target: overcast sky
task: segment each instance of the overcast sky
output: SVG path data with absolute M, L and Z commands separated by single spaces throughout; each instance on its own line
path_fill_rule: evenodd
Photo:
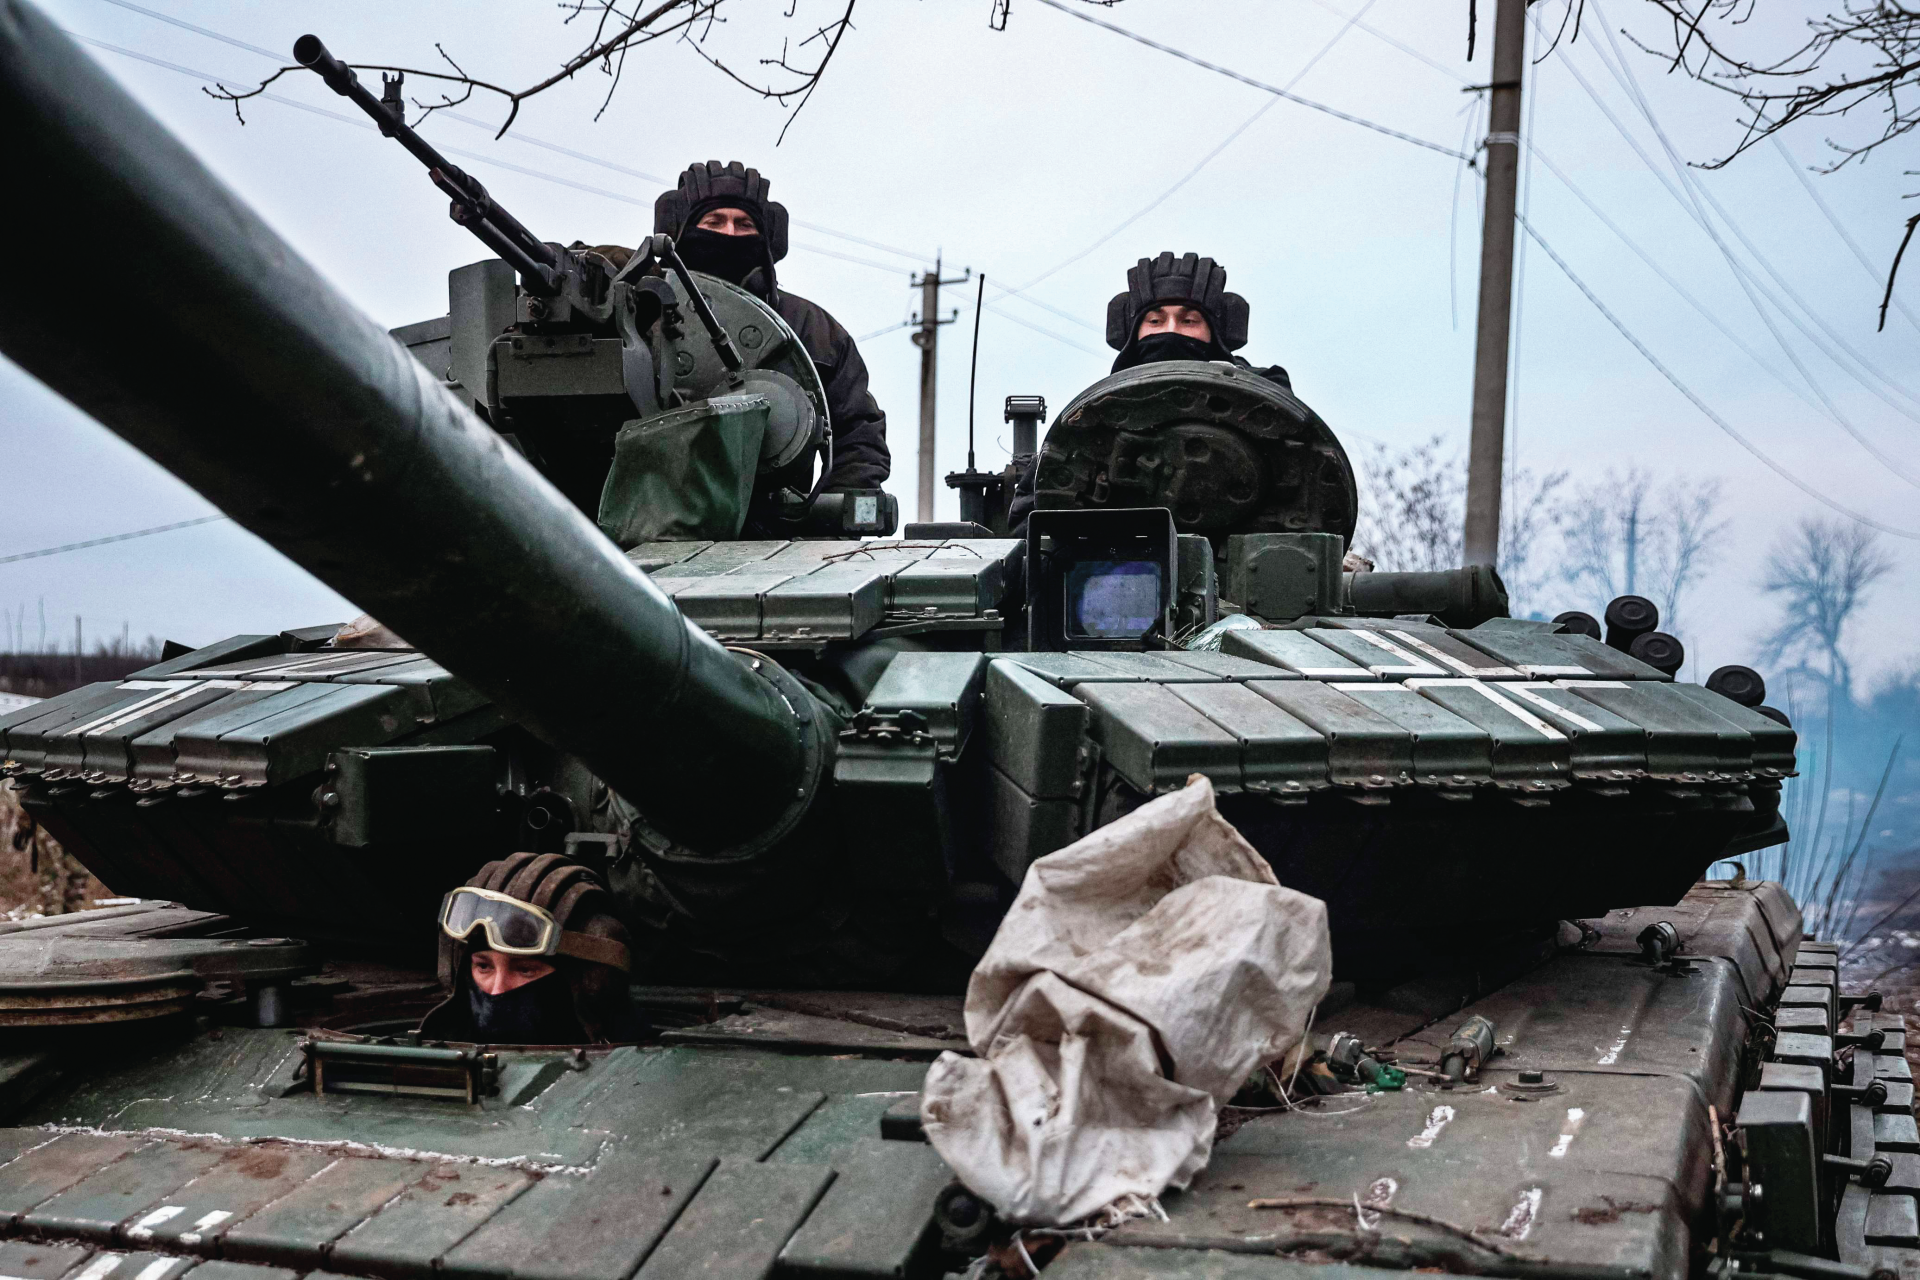
M 478 154 L 471 167 L 524 222 L 549 239 L 631 243 L 650 230 L 654 194 L 692 159 L 740 159 L 761 169 L 797 221 L 782 283 L 828 307 L 858 337 L 891 425 L 895 491 L 912 518 L 919 354 L 898 325 L 918 300 L 907 278 L 935 255 L 990 277 L 977 392 L 981 465 L 1005 461 L 1004 396 L 1041 393 L 1056 410 L 1109 367 L 1102 317 L 1131 262 L 1164 249 L 1212 254 L 1253 307 L 1248 358 L 1279 363 L 1356 456 L 1437 436 L 1465 452 L 1478 246 L 1477 179 L 1451 157 L 1268 95 L 1032 0 L 1014 0 L 1006 31 L 988 29 L 992 0 L 867 0 L 816 97 L 776 145 L 787 114 L 732 85 L 686 48 L 663 44 L 635 53 L 605 113 L 597 72 L 528 102 L 509 137 L 443 117 L 425 127 L 437 144 Z M 1920 481 L 1913 435 L 1920 412 L 1920 330 L 1905 313 L 1873 332 L 1879 287 L 1772 146 L 1699 178 L 1780 280 L 1888 383 L 1850 376 L 1779 317 L 1786 355 L 1715 247 L 1607 117 L 1657 160 L 1662 147 L 1609 67 L 1608 29 L 1661 34 L 1641 0 L 1590 0 L 1581 38 L 1530 70 L 1528 204 L 1532 225 L 1631 333 L 1730 426 L 1802 483 L 1870 518 L 1920 534 L 1917 492 L 1814 405 L 1824 396 L 1861 435 Z M 207 73 L 240 84 L 272 70 L 272 60 L 108 0 L 54 0 L 46 6 L 135 95 L 351 298 L 388 327 L 444 313 L 446 271 L 482 256 L 414 162 L 308 74 L 287 76 L 239 122 L 201 91 Z M 1703 667 L 1748 660 L 1774 609 L 1754 584 L 1766 547 L 1797 518 L 1824 508 L 1740 447 L 1649 364 L 1537 248 L 1523 260 L 1513 433 L 1520 466 L 1591 482 L 1636 464 L 1664 478 L 1721 479 L 1733 528 L 1712 580 L 1692 597 L 1680 632 Z M 1084 12 L 1221 66 L 1452 150 L 1479 141 L 1463 86 L 1488 79 L 1490 30 L 1467 62 L 1464 0 L 1130 0 Z M 345 618 L 355 610 L 237 527 L 217 523 L 110 546 L 0 565 L 0 603 L 37 644 L 43 600 L 49 635 L 151 634 L 190 642 Z M 203 499 L 0 361 L 0 556 L 212 514 Z M 249 45 L 283 51 L 310 28 L 348 61 L 429 64 L 437 41 L 475 75 L 513 85 L 540 79 L 580 44 L 558 5 L 410 3 L 259 4 L 144 0 L 146 7 Z M 1878 271 L 1897 243 L 1914 148 L 1810 181 Z M 1614 38 L 1656 117 L 1684 156 L 1711 159 L 1738 137 L 1734 104 Z M 1920 657 L 1920 560 L 1910 539 L 1885 538 L 1899 567 L 1871 605 L 1854 647 L 1868 675 Z M 784 24 L 788 0 L 730 0 L 714 46 L 747 71 L 830 6 L 809 0 Z M 963 319 L 942 333 L 939 472 L 963 466 L 972 287 L 947 291 Z M 1742 352 L 1654 272 L 1543 161 L 1548 161 L 1759 359 Z M 1798 165 L 1819 158 L 1825 134 L 1814 128 L 1787 136 Z M 1555 588 L 1536 607 L 1604 606 Z M 127 342 L 104 298 L 98 341 Z M 1245 130 L 1158 206 L 1139 216 L 1241 127 Z M 497 122 L 499 106 L 478 98 L 464 113 Z M 1920 315 L 1920 273 L 1902 291 Z

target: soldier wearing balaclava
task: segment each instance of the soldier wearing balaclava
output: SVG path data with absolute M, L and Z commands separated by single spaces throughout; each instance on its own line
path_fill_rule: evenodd
M 661 193 L 656 202 L 655 233 L 673 236 L 680 256 L 689 267 L 744 287 L 771 305 L 794 330 L 818 370 L 825 386 L 832 446 L 832 468 L 823 489 L 879 488 L 890 472 L 885 415 L 869 391 L 867 368 L 851 336 L 822 306 L 777 287 L 776 265 L 787 253 L 788 214 L 784 206 L 769 199 L 769 180 L 738 162 L 710 161 L 689 166 L 674 189 Z
M 1112 366 L 1113 373 L 1152 363 L 1167 361 L 1224 361 L 1249 370 L 1254 366 L 1234 353 L 1247 342 L 1249 307 L 1243 296 L 1225 290 L 1227 272 L 1212 259 L 1188 253 L 1177 258 L 1169 250 L 1152 259 L 1142 258 L 1127 273 L 1127 289 L 1109 300 L 1106 335 L 1108 344 L 1119 352 Z M 1016 481 L 1009 509 L 1009 527 L 1015 536 L 1023 536 L 1026 519 L 1035 507 L 1035 458 Z M 1255 371 L 1291 392 L 1290 377 L 1284 368 L 1275 364 Z
M 1127 289 L 1110 300 L 1107 317 L 1107 343 L 1119 352 L 1111 370 L 1116 373 L 1142 364 L 1172 360 L 1226 361 L 1248 369 L 1252 364 L 1234 354 L 1247 342 L 1249 307 L 1244 297 L 1226 290 L 1227 272 L 1212 259 L 1189 253 L 1177 258 L 1169 250 L 1152 259 L 1141 258 L 1127 273 Z M 1258 372 L 1290 390 L 1290 380 L 1284 368 L 1271 366 Z

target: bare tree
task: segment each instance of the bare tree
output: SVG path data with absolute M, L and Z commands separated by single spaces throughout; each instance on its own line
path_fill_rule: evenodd
M 1848 521 L 1807 517 L 1776 543 L 1764 566 L 1760 585 L 1765 592 L 1780 597 L 1784 615 L 1762 642 L 1769 661 L 1792 660 L 1800 670 L 1817 672 L 1827 685 L 1829 700 L 1850 693 L 1853 673 L 1842 648 L 1847 627 L 1873 587 L 1893 569 L 1892 557 L 1880 546 L 1879 533 Z M 1813 667 L 1815 659 L 1823 664 L 1823 669 Z
M 1641 46 L 1704 84 L 1734 97 L 1743 109 L 1742 136 L 1726 154 L 1703 167 L 1720 168 L 1762 140 L 1805 120 L 1867 119 L 1867 127 L 1851 139 L 1825 139 L 1833 160 L 1823 171 L 1828 173 L 1912 133 L 1920 121 L 1920 9 L 1906 0 L 1827 0 L 1824 10 L 1805 18 L 1803 31 L 1770 47 L 1767 43 L 1775 29 L 1753 21 L 1756 0 L 1649 0 L 1668 20 L 1670 36 L 1659 48 L 1641 42 Z M 1920 221 L 1917 213 L 1906 220 L 1904 233 L 1889 269 L 1879 316 L 1882 328 L 1901 261 Z M 1583 8 L 1586 0 L 1567 0 L 1570 10 Z
M 605 94 L 595 118 L 604 112 L 621 83 L 629 56 L 641 47 L 671 37 L 740 86 L 787 107 L 791 103 L 788 126 L 813 94 L 851 24 L 855 0 L 828 0 L 830 17 L 821 23 L 800 14 L 805 0 L 792 0 L 776 21 L 798 23 L 796 35 L 782 35 L 778 54 L 755 58 L 759 71 L 744 73 L 717 51 L 728 21 L 721 10 L 728 0 L 627 0 L 569 0 L 559 5 L 564 26 L 578 23 L 585 34 L 581 47 L 552 72 L 520 87 L 471 74 L 437 41 L 438 65 L 408 66 L 347 62 L 354 69 L 429 81 L 442 88 L 432 101 L 412 99 L 422 119 L 434 111 L 463 104 L 477 93 L 495 96 L 509 108 L 496 137 L 507 134 L 525 101 L 589 71 L 605 78 Z M 244 124 L 240 104 L 260 94 L 281 77 L 304 68 L 288 64 L 251 88 L 237 89 L 220 83 L 204 92 L 231 105 Z
M 1444 438 L 1438 435 L 1425 442 L 1397 452 L 1376 444 L 1361 471 L 1363 486 L 1354 549 L 1383 571 L 1429 571 L 1457 567 L 1462 557 L 1464 473 L 1456 455 L 1445 452 Z
M 1564 536 L 1565 508 L 1559 497 L 1569 477 L 1565 470 L 1539 475 L 1520 467 L 1510 474 L 1502 510 L 1502 525 L 1498 569 L 1516 613 L 1523 615 L 1559 572 L 1551 551 L 1553 539 Z
M 1444 438 L 1437 435 L 1421 444 L 1397 451 L 1376 444 L 1360 469 L 1363 485 L 1354 549 L 1383 571 L 1431 571 L 1458 567 L 1462 558 L 1464 467 L 1457 453 L 1446 450 Z M 1514 601 L 1530 600 L 1553 577 L 1544 551 L 1559 529 L 1561 508 L 1556 496 L 1568 478 L 1564 471 L 1538 476 L 1522 467 L 1510 474 L 1503 509 L 1499 571 Z
M 1718 516 L 1721 499 L 1719 481 L 1675 479 L 1658 486 L 1651 474 L 1634 467 L 1623 476 L 1610 472 L 1600 481 L 1577 490 L 1571 502 L 1573 514 L 1566 520 L 1560 573 L 1565 581 L 1604 602 L 1625 593 L 1650 597 L 1660 606 L 1665 630 L 1675 629 L 1685 593 L 1710 566 L 1717 555 L 1728 525 Z

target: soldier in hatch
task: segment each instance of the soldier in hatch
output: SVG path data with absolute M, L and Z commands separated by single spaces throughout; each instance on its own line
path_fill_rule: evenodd
M 1107 317 L 1107 343 L 1119 352 L 1111 371 L 1116 373 L 1142 364 L 1172 360 L 1227 361 L 1244 368 L 1254 368 L 1247 360 L 1232 354 L 1247 342 L 1249 307 L 1243 296 L 1226 291 L 1227 272 L 1213 260 L 1188 253 L 1177 259 L 1169 250 L 1152 259 L 1143 258 L 1127 272 L 1127 289 L 1110 300 Z M 1291 391 L 1290 379 L 1285 369 L 1275 364 L 1257 372 Z
M 496 1044 L 632 1043 L 645 1032 L 629 993 L 630 939 L 626 928 L 613 916 L 608 890 L 588 868 L 555 854 L 522 853 L 486 865 L 470 882 L 446 895 L 440 912 L 440 980 L 452 994 L 426 1016 L 419 1030 L 425 1038 Z
M 661 193 L 656 202 L 655 233 L 670 235 L 687 266 L 738 284 L 768 302 L 795 331 L 819 372 L 826 390 L 833 467 L 822 487 L 826 490 L 879 488 L 891 472 L 884 413 L 868 390 L 868 370 L 851 336 L 822 306 L 778 288 L 775 266 L 786 255 L 788 218 L 784 205 L 768 200 L 769 180 L 738 162 L 710 161 L 689 166 L 674 190 Z
M 1225 290 L 1227 271 L 1213 260 L 1190 253 L 1177 257 L 1169 250 L 1152 259 L 1142 258 L 1127 273 L 1127 288 L 1109 301 L 1106 331 L 1107 343 L 1118 351 L 1111 373 L 1162 361 L 1225 361 L 1249 370 L 1255 367 L 1234 353 L 1248 341 L 1249 304 L 1242 296 Z M 1026 519 L 1035 507 L 1036 457 L 1018 478 L 1007 515 L 1012 536 L 1024 536 Z M 1282 366 L 1272 365 L 1255 372 L 1291 392 L 1290 376 Z

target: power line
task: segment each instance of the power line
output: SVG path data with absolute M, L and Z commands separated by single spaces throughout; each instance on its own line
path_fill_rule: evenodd
M 646 201 L 500 160 L 494 157 L 449 146 L 440 148 L 447 153 L 623 203 L 645 207 Z M 77 33 L 69 33 L 92 46 L 204 81 L 220 83 L 223 78 Z M 376 127 L 369 122 L 273 93 L 262 93 L 263 99 L 370 131 Z M 896 275 L 897 267 L 814 245 L 796 243 L 792 247 Z M 995 307 L 996 314 L 1083 353 L 1100 354 L 1080 343 Z M 173 24 L 253 52 L 266 53 L 258 48 L 162 15 L 151 15 Z M 907 252 L 810 224 L 794 223 L 905 256 L 912 256 Z M 549 144 L 535 143 L 641 177 L 646 175 Z M 1021 299 L 1080 323 L 1084 322 L 1036 299 Z M 107 1 L 145 14 L 151 12 L 124 0 Z M 456 115 L 462 123 L 483 123 Z M 888 326 L 870 337 L 890 331 L 895 326 Z
M 1775 362 L 1768 361 L 1656 261 L 1647 250 L 1622 228 L 1547 154 L 1529 143 L 1529 150 L 1554 177 L 1681 299 L 1761 369 L 1788 391 L 1816 410 L 1824 408 L 1808 392 L 1783 374 Z
M 7 564 L 120 542 L 222 521 L 231 520 L 230 516 L 221 514 L 162 525 L 129 532 L 0 557 L 0 564 Z
M 1860 367 L 1848 370 L 1844 361 L 1818 339 L 1794 313 L 1776 299 L 1770 299 L 1783 316 L 1827 356 L 1885 402 L 1911 418 L 1914 412 L 1887 399 L 1860 373 L 1861 369 L 1907 399 L 1920 402 L 1920 398 L 1880 371 L 1855 350 L 1802 299 L 1713 195 L 1701 184 L 1681 158 L 1652 111 L 1599 8 L 1598 0 L 1593 0 L 1614 58 L 1610 61 L 1595 45 L 1595 55 L 1628 93 L 1662 145 L 1677 176 L 1693 197 L 1694 217 L 1714 241 L 1742 281 L 1750 279 L 1698 205 L 1704 199 L 1780 289 L 1827 337 Z
M 1787 342 L 1761 301 L 1762 296 L 1819 349 L 1838 365 L 1840 361 L 1777 299 L 1772 297 L 1739 260 L 1709 220 L 1695 195 L 1690 175 L 1675 153 L 1644 102 L 1640 103 L 1642 111 L 1667 149 L 1670 162 L 1683 181 L 1690 183 L 1684 192 L 1665 174 L 1589 83 L 1570 58 L 1563 58 L 1561 63 L 1623 139 L 1641 160 L 1649 172 L 1713 242 L 1759 318 L 1820 403 L 1815 406 L 1893 473 L 1909 483 L 1916 483 L 1902 469 L 1866 438 L 1843 416 Z M 1784 379 L 1780 372 L 1716 321 L 1716 325 L 1747 354 L 1776 378 Z M 1893 401 L 1869 383 L 1862 380 L 1864 388 L 1905 416 L 1914 417 L 1913 411 Z M 1619 73 L 1602 57 L 1603 64 L 1619 78 Z M 1707 314 L 1703 306 L 1693 303 L 1703 314 Z M 1795 393 L 1805 400 L 1807 396 L 1796 389 Z M 1595 207 L 1582 196 L 1583 202 Z M 1556 176 L 1567 179 L 1556 170 Z
M 125 0 L 106 0 L 110 4 L 285 65 L 285 57 L 274 51 Z M 540 148 L 625 175 L 664 186 L 673 186 L 673 181 L 581 151 L 522 133 L 510 133 L 508 139 Z M 819 224 L 790 219 L 793 226 L 902 256 L 917 262 L 924 261 L 928 255 L 896 247 Z M 497 125 L 448 109 L 443 108 L 433 113 L 491 133 L 497 132 Z M 218 77 L 202 76 L 216 81 Z
M 1777 152 L 1796 178 L 1811 200 L 1821 212 L 1845 245 L 1850 249 L 1876 287 L 1884 284 L 1884 277 L 1819 192 L 1777 134 L 1771 139 Z M 1907 306 L 1904 300 L 1896 299 L 1893 305 L 1919 330 L 1920 320 Z
M 1521 227 L 1606 320 L 1672 385 L 1711 421 L 1750 454 L 1802 492 L 1832 510 L 1866 526 L 1897 537 L 1920 540 L 1920 533 L 1899 529 L 1854 511 L 1816 489 L 1767 455 L 1738 431 L 1685 384 L 1638 339 L 1524 218 L 1518 218 Z
M 1468 79 L 1409 45 L 1360 20 L 1367 10 L 1363 9 L 1360 15 L 1355 15 L 1349 20 L 1353 26 L 1411 57 L 1443 75 L 1461 84 L 1469 83 Z M 1344 18 L 1349 16 L 1327 0 L 1309 0 L 1319 7 Z
M 1271 97 L 1210 151 L 1182 177 L 1153 200 L 1084 249 L 1018 287 L 1004 291 L 1007 296 L 1022 294 L 1069 266 L 1084 259 L 1162 205 L 1202 171 L 1276 104 L 1280 98 Z M 1368 0 L 1359 13 L 1348 19 L 1345 25 L 1301 67 L 1284 88 L 1290 91 L 1359 21 L 1379 0 Z
M 1189 63 L 1283 99 L 1369 130 L 1457 159 L 1468 158 L 1465 154 L 1450 147 L 1406 133 L 1265 83 L 1158 42 L 1122 27 L 1069 7 L 1060 0 L 1037 0 L 1041 4 Z

